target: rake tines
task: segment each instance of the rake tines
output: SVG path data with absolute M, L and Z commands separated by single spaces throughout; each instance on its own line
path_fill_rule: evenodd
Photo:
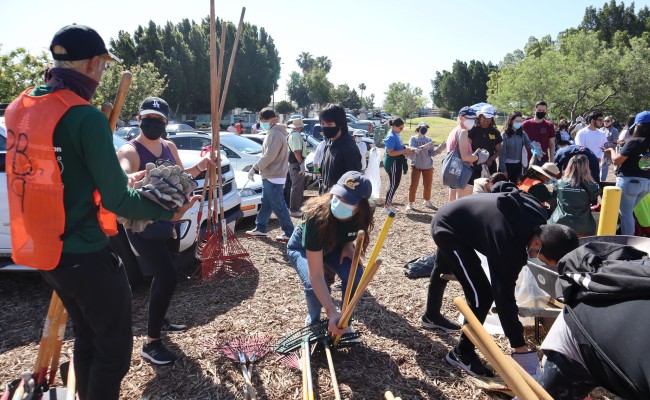
M 311 342 L 322 338 L 328 336 L 328 328 L 329 320 L 326 318 L 311 324 L 289 334 L 277 342 L 274 348 L 274 352 L 285 354 L 300 348 L 301 345 L 304 338 L 308 338 Z
M 219 228 L 216 233 L 206 234 L 207 240 L 201 249 L 201 280 L 205 282 L 209 280 L 220 280 L 229 277 L 240 277 L 253 274 L 255 270 L 254 266 L 247 251 L 239 241 L 234 233 L 228 226 L 224 224 L 225 235 L 221 233 Z

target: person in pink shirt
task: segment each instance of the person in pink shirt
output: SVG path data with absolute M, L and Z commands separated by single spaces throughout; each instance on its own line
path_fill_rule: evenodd
M 540 101 L 535 104 L 534 113 L 534 118 L 524 122 L 522 126 L 523 131 L 527 134 L 530 140 L 534 142 L 538 142 L 541 146 L 543 157 L 539 160 L 536 156 L 533 163 L 540 166 L 547 162 L 553 162 L 555 153 L 555 128 L 552 122 L 545 119 L 547 112 L 547 103 L 543 101 Z M 528 157 L 531 158 L 531 153 L 528 149 Z
M 449 134 L 446 142 L 447 152 L 453 151 L 457 144 L 457 137 L 460 146 L 459 149 L 462 159 L 470 165 L 479 159 L 473 153 L 471 140 L 468 137 L 468 130 L 473 127 L 476 119 L 476 112 L 471 108 L 466 106 L 460 110 L 457 118 L 458 124 Z M 473 189 L 473 185 L 469 184 L 461 189 L 449 189 L 449 202 L 465 196 L 472 194 Z

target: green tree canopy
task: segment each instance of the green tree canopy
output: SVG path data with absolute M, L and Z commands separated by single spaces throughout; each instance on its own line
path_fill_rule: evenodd
M 39 55 L 35 56 L 31 54 L 24 48 L 18 48 L 5 54 L 0 52 L 0 102 L 10 102 L 16 98 L 20 93 L 29 87 L 38 85 L 44 83 L 44 72 L 50 62 L 49 56 L 44 51 Z
M 295 110 L 294 109 L 293 105 L 289 102 L 284 100 L 278 102 L 277 103 L 275 107 L 276 112 L 280 114 L 287 114 Z
M 456 59 L 452 67 L 452 71 L 445 70 L 441 72 L 436 72 L 436 77 L 431 81 L 433 89 L 431 93 L 431 99 L 436 106 L 450 110 L 458 110 L 464 106 L 474 104 L 485 100 L 487 96 L 487 83 L 489 79 L 489 70 L 494 67 L 479 61 L 471 60 L 469 64 Z
M 418 87 L 413 87 L 408 83 L 396 82 L 390 84 L 384 102 L 384 108 L 392 114 L 398 114 L 403 118 L 407 118 L 411 114 L 416 112 L 425 105 L 427 100 L 423 95 L 422 89 Z

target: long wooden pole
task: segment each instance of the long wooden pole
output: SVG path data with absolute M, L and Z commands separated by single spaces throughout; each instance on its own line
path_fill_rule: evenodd
M 118 119 L 124 104 L 132 80 L 132 76 L 131 72 L 127 70 L 128 71 L 123 71 L 113 105 L 113 108 L 109 117 L 109 125 L 111 129 L 111 132 L 115 131 L 117 124 Z
M 335 396 L 335 400 L 340 400 L 341 398 L 340 394 L 339 387 L 333 362 L 331 351 L 329 346 L 326 341 L 324 345 L 330 373 Z
M 359 229 L 355 243 L 355 249 L 352 261 L 351 268 L 348 279 L 345 291 L 342 308 L 343 313 L 346 309 L 349 302 L 351 293 L 355 278 L 356 278 L 356 273 L 360 259 L 361 251 L 363 247 L 363 243 L 365 239 L 365 232 Z

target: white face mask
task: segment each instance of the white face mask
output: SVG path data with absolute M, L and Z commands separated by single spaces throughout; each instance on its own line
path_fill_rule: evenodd
M 470 130 L 475 124 L 475 120 L 473 119 L 466 119 L 463 123 L 465 129 Z

